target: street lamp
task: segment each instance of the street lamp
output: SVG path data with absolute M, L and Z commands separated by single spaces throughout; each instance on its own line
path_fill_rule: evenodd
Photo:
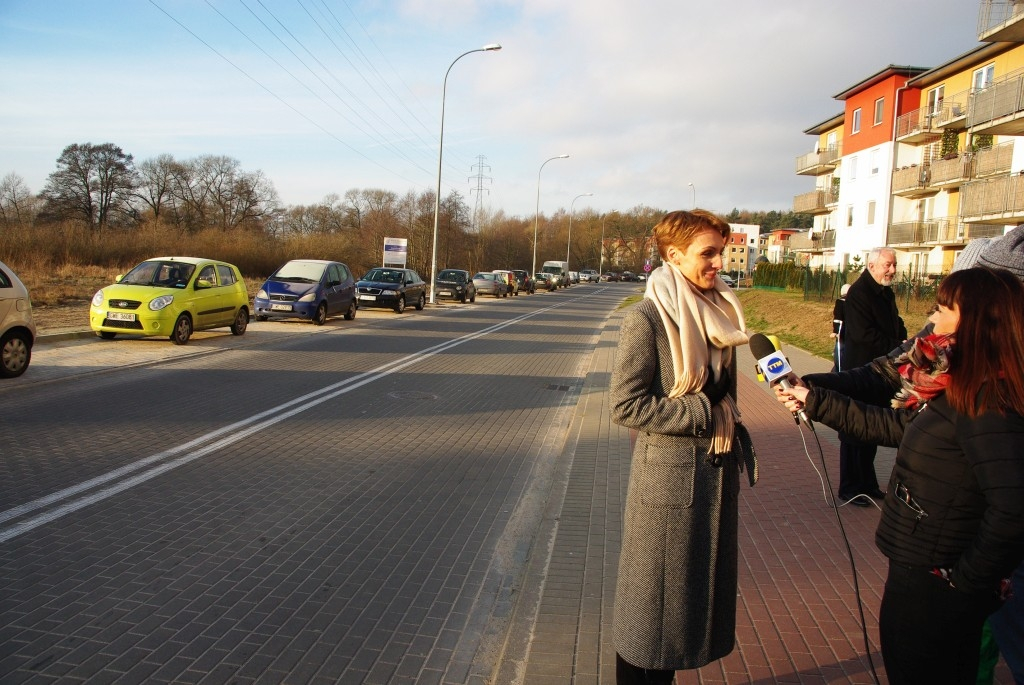
M 573 199 L 570 208 L 569 221 L 567 245 L 566 262 L 568 265 L 569 259 L 571 240 L 571 230 L 573 215 L 573 208 L 575 201 L 581 197 L 590 196 L 594 194 L 589 192 L 577 196 Z
M 537 199 L 535 221 L 535 228 L 533 246 L 533 257 L 532 274 L 536 274 L 537 248 L 537 241 L 539 221 L 540 182 L 541 174 L 544 167 L 547 163 L 556 159 L 561 159 L 568 158 L 569 154 L 562 154 L 545 160 L 541 165 L 538 172 L 537 193 Z
M 688 187 L 690 187 L 692 191 L 692 208 L 695 209 L 696 207 L 695 191 L 695 187 L 693 183 L 692 182 L 688 183 Z
M 445 103 L 447 78 L 452 68 L 462 57 L 477 52 L 501 50 L 501 44 L 494 43 L 486 45 L 480 48 L 468 51 L 460 55 L 452 61 L 444 77 L 442 92 L 442 102 L 438 160 L 437 191 L 435 199 L 433 234 L 430 281 L 430 303 L 435 304 L 435 287 L 439 220 L 440 201 L 442 178 L 442 167 Z
M 599 263 L 599 278 L 604 273 L 603 269 L 604 251 L 604 243 L 605 229 L 606 215 L 602 215 L 602 227 L 600 248 Z

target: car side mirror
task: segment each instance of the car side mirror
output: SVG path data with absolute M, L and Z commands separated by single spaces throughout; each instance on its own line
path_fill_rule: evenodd
M 203 279 L 198 279 L 194 288 L 198 289 L 202 289 L 209 288 L 213 287 L 213 282 Z

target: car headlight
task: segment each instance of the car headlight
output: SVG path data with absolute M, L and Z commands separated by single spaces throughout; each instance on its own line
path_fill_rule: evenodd
M 313 302 L 316 298 L 316 291 L 311 291 L 301 297 L 296 301 L 306 303 Z
M 151 300 L 148 306 L 151 311 L 159 311 L 172 304 L 174 297 L 173 295 L 164 295 Z
M 104 299 L 103 290 L 98 290 L 94 295 L 92 299 L 92 306 L 97 307 L 102 306 Z
M 260 288 L 257 293 L 255 297 L 259 299 L 263 299 L 265 300 L 269 299 L 268 294 L 265 289 Z

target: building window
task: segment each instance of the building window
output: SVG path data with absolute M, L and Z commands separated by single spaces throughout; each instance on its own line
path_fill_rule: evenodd
M 883 98 L 879 98 L 875 101 L 874 110 L 874 120 L 873 125 L 877 126 L 881 124 L 883 120 L 884 106 L 884 96 Z
M 943 100 L 944 98 L 944 86 L 940 86 L 928 92 L 928 113 L 932 115 L 937 115 L 941 114 Z
M 879 150 L 871 150 L 870 157 L 870 175 L 877 176 L 879 172 L 879 163 L 880 155 Z
M 861 110 L 862 109 L 858 108 L 853 111 L 852 123 L 851 126 L 851 133 L 854 134 L 859 133 L 861 128 Z
M 876 201 L 869 201 L 867 207 L 867 225 L 874 225 L 875 223 Z
M 858 167 L 857 160 L 857 156 L 850 157 L 848 168 L 849 168 L 849 178 L 851 181 L 856 180 Z
M 973 72 L 972 85 L 974 91 L 979 90 L 987 87 L 991 85 L 994 77 L 994 64 L 990 64 Z
M 847 227 L 853 227 L 853 205 L 848 205 L 847 208 L 847 219 L 846 223 Z

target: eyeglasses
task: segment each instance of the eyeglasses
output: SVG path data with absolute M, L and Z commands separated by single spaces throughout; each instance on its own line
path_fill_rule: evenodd
M 894 492 L 895 498 L 913 511 L 916 515 L 916 520 L 919 521 L 928 516 L 927 512 L 918 504 L 909 491 L 903 483 L 897 483 Z

